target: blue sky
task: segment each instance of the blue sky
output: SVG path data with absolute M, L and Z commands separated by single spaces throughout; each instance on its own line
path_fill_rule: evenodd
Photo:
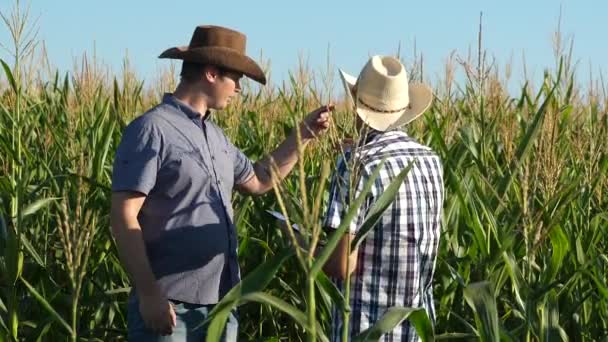
M 595 71 L 608 69 L 608 44 L 605 36 L 608 32 L 608 1 L 555 1 L 543 0 L 483 1 L 388 1 L 384 0 L 364 1 L 213 1 L 107 0 L 101 1 L 51 0 L 30 0 L 31 15 L 38 18 L 39 38 L 45 41 L 51 62 L 63 72 L 72 69 L 74 59 L 86 51 L 90 54 L 95 46 L 97 57 L 118 71 L 126 54 L 140 77 L 152 80 L 160 67 L 168 65 L 169 61 L 156 59 L 159 53 L 172 46 L 187 45 L 195 25 L 214 24 L 232 27 L 246 33 L 248 37 L 248 53 L 256 59 L 261 54 L 271 60 L 272 78 L 275 82 L 285 78 L 289 70 L 295 70 L 299 56 L 305 56 L 314 70 L 325 68 L 328 54 L 333 65 L 356 74 L 371 54 L 394 54 L 400 42 L 404 58 L 412 58 L 414 41 L 418 51 L 424 54 L 426 77 L 432 81 L 442 74 L 442 65 L 452 50 L 466 56 L 467 48 L 476 46 L 479 14 L 483 10 L 484 22 L 484 44 L 500 65 L 513 58 L 515 79 L 521 76 L 519 67 L 524 51 L 529 70 L 540 76 L 544 68 L 554 66 L 552 35 L 556 29 L 561 5 L 562 11 L 562 31 L 566 37 L 575 37 L 574 56 L 580 63 L 581 76 L 587 77 L 590 63 Z M 1 0 L 0 11 L 8 14 L 14 0 Z M 0 27 L 0 42 L 6 45 L 9 41 L 6 28 Z M 0 58 L 6 59 L 8 55 L 2 50 Z

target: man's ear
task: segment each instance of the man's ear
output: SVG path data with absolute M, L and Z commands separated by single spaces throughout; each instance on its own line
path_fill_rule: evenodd
M 217 67 L 213 66 L 206 66 L 204 69 L 203 73 L 203 77 L 210 83 L 215 83 L 217 79 L 220 75 L 219 69 Z

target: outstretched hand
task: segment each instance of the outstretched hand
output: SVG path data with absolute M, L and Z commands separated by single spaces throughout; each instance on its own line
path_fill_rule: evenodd
M 300 125 L 301 132 L 301 138 L 306 140 L 316 138 L 322 134 L 329 128 L 330 124 L 330 112 L 334 110 L 335 106 L 333 104 L 329 104 L 320 107 L 309 113 L 304 119 Z

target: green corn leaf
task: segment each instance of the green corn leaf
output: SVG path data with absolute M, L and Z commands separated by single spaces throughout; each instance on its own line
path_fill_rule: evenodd
M 473 310 L 475 314 L 475 319 L 480 339 L 483 342 L 494 342 L 500 340 L 500 333 L 498 321 L 498 316 L 496 303 L 496 299 L 494 295 L 489 282 L 470 283 L 464 290 L 464 296 L 467 303 Z
M 408 319 L 415 328 L 420 339 L 424 342 L 434 340 L 434 335 L 433 326 L 426 312 L 423 308 L 414 308 L 392 307 L 387 310 L 377 322 L 371 327 L 362 332 L 357 336 L 353 338 L 353 342 L 377 341 L 385 334 L 393 330 L 398 325 L 406 319 Z
M 242 296 L 239 300 L 239 305 L 248 302 L 255 302 L 268 305 L 288 315 L 298 324 L 303 328 L 309 330 L 310 326 L 306 314 L 290 304 L 279 298 L 263 292 L 253 292 Z M 230 313 L 230 310 L 224 310 L 217 315 L 211 322 L 207 331 L 207 342 L 213 342 L 218 341 L 221 337 L 225 324 Z M 328 340 L 322 336 L 316 336 L 322 340 Z M 320 332 L 320 326 L 317 322 L 317 328 Z
M 548 297 L 548 301 L 540 306 L 539 309 L 541 314 L 540 337 L 540 341 L 550 342 L 562 340 L 562 332 L 563 330 L 559 324 L 558 300 L 554 290 L 552 290 Z M 568 337 L 563 341 L 568 341 Z
M 216 312 L 207 329 L 206 342 L 217 342 L 221 340 L 222 335 L 224 331 L 224 328 L 230 314 L 231 310 L 221 310 L 223 311 Z
M 16 82 L 10 68 L 6 62 L 4 60 L 0 59 L 0 64 L 2 65 L 3 69 L 11 87 L 15 93 L 19 93 L 19 90 Z
M 316 277 L 315 281 L 320 288 L 329 296 L 331 300 L 333 305 L 335 305 L 340 312 L 343 312 L 346 305 L 345 298 L 336 286 L 323 272 L 319 272 Z
M 436 335 L 434 340 L 437 341 L 443 340 L 452 341 L 462 339 L 467 341 L 474 340 L 477 336 L 476 334 L 466 333 L 445 333 L 440 335 Z
M 113 120 L 108 120 L 105 125 L 102 126 L 104 129 L 100 145 L 102 148 L 99 150 L 97 150 L 96 157 L 96 162 L 97 164 L 93 178 L 95 181 L 100 181 L 107 158 L 110 152 L 110 148 L 112 140 L 116 125 L 116 122 Z M 104 109 L 105 114 L 108 110 L 108 104 L 107 102 Z
M 310 328 L 310 322 L 308 322 L 308 318 L 305 313 L 299 310 L 292 305 L 276 297 L 266 293 L 262 292 L 255 292 L 246 295 L 242 297 L 242 302 L 248 302 L 252 301 L 268 305 L 274 308 L 287 314 L 288 315 L 303 328 L 309 330 Z
M 38 265 L 44 268 L 46 267 L 42 258 L 38 253 L 30 241 L 25 235 L 26 234 L 20 234 L 22 245 L 29 254 L 36 262 Z
M 583 244 L 582 240 L 583 236 L 582 235 L 578 235 L 575 241 L 576 258 L 578 263 L 581 265 L 585 265 L 587 259 L 585 249 L 583 246 Z
M 33 335 L 36 336 L 37 336 L 36 341 L 37 342 L 42 342 L 46 340 L 45 336 L 50 330 L 53 324 L 53 322 L 52 321 L 45 324 L 41 325 Z
M 235 211 L 234 218 L 234 223 L 236 227 L 240 227 L 247 214 L 249 209 L 253 203 L 253 201 L 252 197 L 248 196 L 243 201 L 239 206 L 239 209 Z
M 608 300 L 608 284 L 607 284 L 605 279 L 601 279 L 597 277 L 597 275 L 586 269 L 582 271 L 582 272 L 588 276 L 593 282 L 595 285 L 596 289 L 602 297 L 606 300 Z
M 550 240 L 552 247 L 552 253 L 551 258 L 550 269 L 547 276 L 547 280 L 551 280 L 555 278 L 559 271 L 562 266 L 562 263 L 570 248 L 568 239 L 560 225 L 558 225 L 553 227 L 549 233 Z
M 366 197 L 384 165 L 386 158 L 383 158 L 370 177 L 366 182 L 361 192 L 349 207 L 345 216 L 343 217 L 339 227 L 333 233 L 330 237 L 325 247 L 315 261 L 311 270 L 311 275 L 315 277 L 329 258 L 331 254 L 338 244 L 340 239 L 342 238 L 359 209 L 363 204 Z
M 2 247 L 3 249 L 5 244 L 8 237 L 8 229 L 2 215 L 0 215 L 0 254 L 4 254 L 2 252 Z
M 263 290 L 274 277 L 285 260 L 292 256 L 294 252 L 291 248 L 286 248 L 273 256 L 272 258 L 263 263 L 252 271 L 245 277 L 232 289 L 214 307 L 205 321 L 200 324 L 199 326 L 209 323 L 207 341 L 219 341 L 231 310 L 237 306 L 244 296 Z
M 6 244 L 6 249 L 5 260 L 9 281 L 13 285 L 19 278 L 21 274 L 23 254 L 20 250 L 18 241 L 19 242 L 14 230 L 10 229 L 8 233 L 8 238 Z
M 43 307 L 51 316 L 51 317 L 59 323 L 66 329 L 69 334 L 72 334 L 72 329 L 68 323 L 60 316 L 46 299 L 39 293 L 37 291 L 28 281 L 23 278 L 20 278 L 22 282 L 28 290 L 34 297 Z
M 526 288 L 523 276 L 519 268 L 511 251 L 505 251 L 502 255 L 506 265 L 507 271 L 512 283 L 512 287 L 515 294 L 515 300 L 518 305 L 520 310 L 524 311 L 526 307 L 524 302 L 522 298 L 522 291 L 525 295 L 526 291 Z
M 38 211 L 46 207 L 51 203 L 59 199 L 58 197 L 47 197 L 49 198 L 45 198 L 39 199 L 29 204 L 24 208 L 21 210 L 22 217 L 26 217 L 34 214 Z

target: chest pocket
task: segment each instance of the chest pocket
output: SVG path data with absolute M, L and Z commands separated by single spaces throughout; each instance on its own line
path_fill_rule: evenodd
M 212 179 L 211 166 L 203 160 L 203 157 L 199 150 L 182 150 L 174 152 L 163 164 L 159 172 L 157 182 L 162 187 L 161 191 L 167 196 L 171 198 L 183 198 L 187 200 L 208 202 L 206 201 L 210 201 L 210 187 Z

